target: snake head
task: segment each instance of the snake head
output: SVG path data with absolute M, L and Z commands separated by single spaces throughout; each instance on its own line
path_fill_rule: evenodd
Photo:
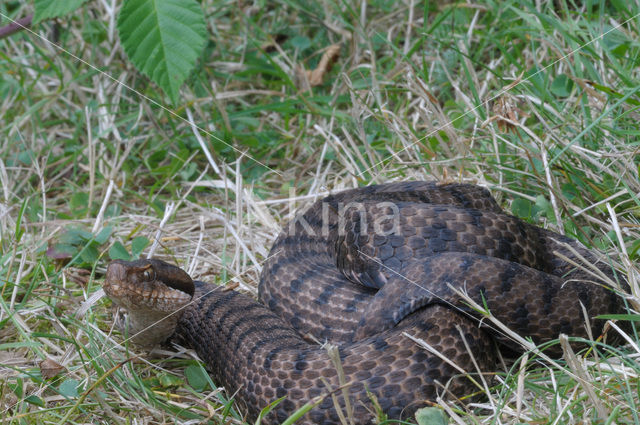
M 192 299 L 195 289 L 194 283 L 188 274 L 181 269 L 177 267 L 156 259 L 131 261 L 114 260 L 108 266 L 103 287 L 106 294 L 117 306 L 126 311 L 124 320 L 119 321 L 118 325 L 123 333 L 129 336 L 134 344 L 144 346 L 153 346 L 169 338 L 174 331 L 183 309 Z

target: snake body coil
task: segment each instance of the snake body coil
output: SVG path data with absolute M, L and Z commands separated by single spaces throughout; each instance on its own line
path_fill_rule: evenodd
M 485 189 L 469 185 L 408 182 L 365 187 L 339 193 L 318 201 L 286 226 L 275 242 L 262 272 L 259 290 L 260 303 L 240 293 L 215 289 L 203 282 L 192 282 L 185 272 L 156 260 L 110 263 L 104 287 L 109 297 L 129 312 L 129 334 L 142 329 L 170 310 L 169 303 L 182 310 L 164 330 L 157 326 L 139 336 L 139 342 L 146 345 L 171 337 L 196 349 L 218 384 L 224 385 L 253 420 L 268 403 L 285 396 L 262 423 L 280 423 L 303 404 L 334 389 L 333 397 L 326 397 L 304 417 L 303 423 L 338 424 L 341 414 L 352 414 L 358 424 L 371 423 L 374 413 L 372 396 L 390 418 L 406 418 L 429 400 L 443 394 L 463 395 L 474 387 L 464 372 L 487 371 L 496 369 L 492 339 L 517 350 L 518 346 L 501 333 L 478 323 L 479 314 L 461 300 L 460 290 L 515 332 L 540 344 L 562 333 L 587 338 L 583 308 L 587 312 L 593 336 L 602 333 L 603 321 L 593 318 L 601 314 L 622 312 L 620 298 L 602 280 L 616 280 L 610 267 L 577 242 L 506 215 Z M 338 343 L 342 375 L 325 349 L 307 339 Z M 554 255 L 554 251 L 579 264 L 582 257 L 598 267 L 591 274 Z M 421 339 L 443 356 L 435 355 L 416 344 L 406 334 Z

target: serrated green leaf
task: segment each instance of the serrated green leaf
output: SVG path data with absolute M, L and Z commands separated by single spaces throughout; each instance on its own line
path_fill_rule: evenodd
M 34 24 L 50 18 L 63 16 L 79 8 L 86 0 L 66 0 L 62 1 L 58 0 L 35 0 L 34 4 L 35 10 L 33 20 Z
M 206 26 L 203 12 L 199 4 L 194 0 L 126 0 L 119 14 L 117 27 L 123 48 L 134 65 L 157 84 L 169 95 L 173 102 L 177 102 L 180 87 L 195 65 L 197 59 L 205 45 L 206 37 Z
M 132 258 L 137 259 L 145 248 L 147 247 L 150 242 L 147 237 L 142 236 L 140 236 L 133 239 L 131 244 Z
M 109 250 L 109 255 L 111 259 L 129 260 L 132 258 L 131 257 L 126 249 L 120 242 L 116 241 L 111 247 Z

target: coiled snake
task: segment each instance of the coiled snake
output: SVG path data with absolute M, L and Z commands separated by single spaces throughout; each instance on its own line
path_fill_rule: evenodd
M 279 423 L 305 403 L 347 383 L 304 416 L 303 423 L 339 424 L 339 414 L 350 410 L 357 423 L 371 423 L 374 413 L 372 397 L 390 418 L 408 417 L 423 404 L 441 394 L 463 395 L 474 387 L 461 372 L 484 371 L 496 369 L 492 339 L 513 349 L 520 348 L 504 335 L 478 323 L 481 316 L 462 300 L 459 289 L 518 334 L 539 343 L 557 338 L 560 333 L 587 338 L 586 323 L 590 323 L 592 335 L 599 336 L 604 323 L 594 317 L 601 314 L 623 312 L 620 297 L 605 283 L 617 278 L 607 263 L 575 241 L 534 226 L 504 213 L 485 188 L 460 184 L 439 185 L 432 182 L 403 182 L 348 190 L 319 200 L 285 227 L 274 244 L 262 272 L 259 289 L 260 303 L 245 295 L 193 281 L 184 271 L 157 260 L 113 261 L 108 268 L 103 289 L 112 300 L 128 312 L 128 333 L 132 335 L 154 324 L 153 328 L 135 335 L 134 341 L 147 346 L 171 338 L 196 349 L 218 384 L 222 384 L 253 420 L 267 404 L 284 397 L 262 423 Z M 326 350 L 308 339 L 338 343 L 342 378 Z M 581 256 L 598 267 L 589 273 L 554 255 L 554 251 L 579 264 Z M 421 339 L 442 355 L 435 355 L 406 337 L 406 333 Z M 581 304 L 589 317 L 586 322 Z

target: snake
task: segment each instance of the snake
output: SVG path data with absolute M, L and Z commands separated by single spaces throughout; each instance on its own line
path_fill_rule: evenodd
M 262 266 L 257 299 L 238 291 L 192 279 L 184 270 L 158 259 L 114 260 L 108 265 L 103 286 L 105 293 L 124 313 L 118 324 L 134 343 L 144 347 L 170 341 L 194 348 L 216 383 L 225 387 L 247 419 L 267 424 L 281 423 L 297 411 L 302 415 L 297 424 L 339 424 L 347 417 L 355 424 L 367 424 L 382 416 L 403 420 L 441 397 L 457 399 L 478 390 L 483 374 L 497 371 L 497 350 L 519 353 L 527 348 L 494 323 L 499 323 L 535 344 L 545 344 L 550 355 L 560 355 L 557 339 L 562 333 L 581 340 L 603 335 L 605 321 L 597 316 L 625 312 L 620 290 L 624 283 L 605 256 L 568 237 L 544 229 L 504 212 L 487 189 L 473 184 L 412 181 L 367 186 L 338 192 L 317 200 L 284 225 Z

